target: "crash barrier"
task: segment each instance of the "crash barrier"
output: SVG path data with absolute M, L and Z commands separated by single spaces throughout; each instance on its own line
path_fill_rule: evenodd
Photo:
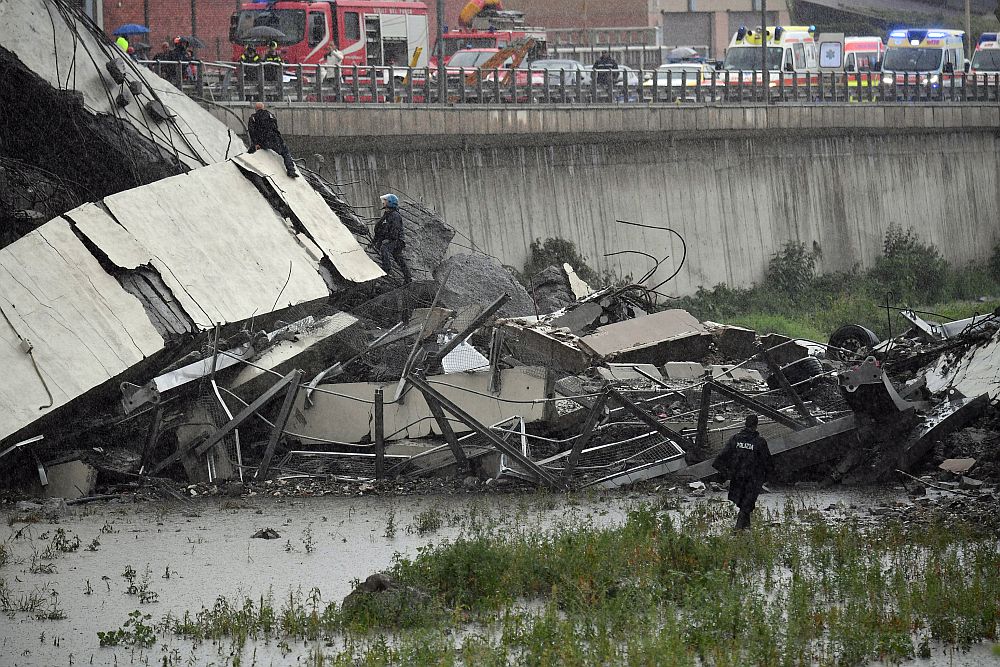
M 681 71 L 664 76 L 663 71 L 636 69 L 596 71 L 589 69 L 449 69 L 443 86 L 438 79 L 438 71 L 432 68 L 361 66 L 285 65 L 278 63 L 177 62 L 158 60 L 143 63 L 193 97 L 227 102 L 264 100 L 275 101 L 337 103 L 476 104 L 522 104 L 691 103 L 710 104 L 855 102 L 860 103 L 939 102 L 1000 102 L 1000 73 L 957 73 L 949 74 L 860 72 L 856 73 L 826 72 L 772 74 L 765 78 L 760 72 L 715 70 Z

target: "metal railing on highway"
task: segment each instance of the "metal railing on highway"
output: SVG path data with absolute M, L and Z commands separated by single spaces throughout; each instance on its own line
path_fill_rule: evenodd
M 617 70 L 516 68 L 508 69 L 447 68 L 443 96 L 439 91 L 437 69 L 390 66 L 333 66 L 271 63 L 183 62 L 156 60 L 142 63 L 192 96 L 222 102 L 254 101 L 258 100 L 334 104 L 380 104 L 451 105 L 500 104 L 536 105 L 547 104 L 579 105 L 594 104 L 722 104 L 958 102 L 1000 102 L 1000 73 L 857 72 L 825 72 L 771 73 L 765 81 L 760 72 L 707 69 L 651 70 L 621 68 Z

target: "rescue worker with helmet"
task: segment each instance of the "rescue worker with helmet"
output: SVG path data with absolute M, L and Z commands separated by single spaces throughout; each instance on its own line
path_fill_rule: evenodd
M 270 41 L 262 61 L 268 65 L 265 68 L 265 80 L 272 81 L 278 81 L 282 75 L 282 66 L 284 61 L 281 55 L 278 51 L 278 44 L 274 41 Z M 273 63 L 276 65 L 269 65 Z
M 765 480 L 773 473 L 773 464 L 766 440 L 757 432 L 758 420 L 756 413 L 746 417 L 744 429 L 733 436 L 713 463 L 713 467 L 730 480 L 728 499 L 738 506 L 739 512 L 735 530 L 750 529 L 750 517 Z
M 299 177 L 294 165 L 290 152 L 279 130 L 275 116 L 265 108 L 264 102 L 257 102 L 255 106 L 256 110 L 251 116 L 247 125 L 251 145 L 248 152 L 252 154 L 258 149 L 267 149 L 273 151 L 281 156 L 288 176 L 292 178 Z
M 380 254 L 382 267 L 387 275 L 391 272 L 393 258 L 398 265 L 403 277 L 404 284 L 410 284 L 412 280 L 408 267 L 402 255 L 405 248 L 403 219 L 399 211 L 399 201 L 397 196 L 393 194 L 384 194 L 380 198 L 384 212 L 374 228 L 373 246 Z
M 245 64 L 256 64 L 261 62 L 261 58 L 253 44 L 248 42 L 244 45 L 244 49 L 238 61 Z

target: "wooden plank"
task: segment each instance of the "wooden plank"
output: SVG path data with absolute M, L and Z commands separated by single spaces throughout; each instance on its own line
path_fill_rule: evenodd
M 674 445 L 678 453 L 685 454 L 685 450 L 692 451 L 696 450 L 696 445 L 687 437 L 665 425 L 641 409 L 637 405 L 615 388 L 609 386 L 608 391 L 611 396 L 620 402 L 625 409 L 638 419 L 658 432 Z
M 385 444 L 384 439 L 384 410 L 383 389 L 380 387 L 375 390 L 374 395 L 374 436 L 375 458 L 375 476 L 377 481 L 381 481 L 384 477 Z
M 196 452 L 200 455 L 204 454 L 219 441 L 239 426 L 248 418 L 259 410 L 286 387 L 293 377 L 294 371 L 285 376 L 242 410 L 229 422 L 202 444 L 197 447 Z
M 737 390 L 709 380 L 704 387 L 718 393 L 748 408 L 766 416 L 778 423 L 795 430 L 803 430 L 807 425 L 794 419 L 786 414 L 762 403 Z M 814 419 L 813 425 L 819 425 L 819 421 Z
M 519 463 L 540 480 L 549 486 L 555 488 L 565 488 L 564 482 L 547 470 L 539 466 L 521 453 L 517 448 L 500 438 L 490 429 L 484 426 L 461 408 L 432 387 L 424 378 L 412 373 L 408 376 L 408 381 L 424 394 L 425 398 L 437 400 L 441 406 L 486 439 L 496 448 Z
M 255 479 L 266 479 L 273 454 L 278 441 L 283 433 L 288 421 L 298 393 L 303 371 L 295 370 L 289 374 L 290 380 L 283 404 L 274 423 L 274 427 L 268 441 L 263 458 L 255 474 Z
M 440 404 L 435 400 L 425 395 L 425 401 L 442 434 L 450 448 L 458 464 L 459 468 L 467 468 L 469 463 L 455 433 Z
M 602 392 L 594 404 L 589 414 L 582 430 L 574 443 L 565 468 L 563 472 L 564 479 L 569 479 L 572 475 L 578 463 L 581 452 L 588 444 L 592 436 L 597 423 L 602 415 L 608 396 L 608 392 Z

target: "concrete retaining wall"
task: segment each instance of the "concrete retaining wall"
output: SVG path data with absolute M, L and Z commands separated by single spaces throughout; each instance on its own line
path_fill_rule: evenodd
M 821 272 L 868 266 L 880 253 L 885 232 L 891 223 L 914 228 L 920 237 L 937 245 L 949 260 L 958 264 L 986 257 L 1000 237 L 997 213 L 1000 208 L 1000 148 L 997 106 L 853 107 L 646 109 L 646 130 L 628 130 L 630 110 L 605 110 L 597 120 L 558 116 L 558 109 L 522 112 L 539 115 L 539 127 L 487 135 L 479 132 L 489 112 L 503 118 L 502 125 L 521 112 L 488 111 L 461 117 L 448 110 L 435 110 L 455 123 L 449 135 L 423 121 L 398 121 L 401 110 L 371 111 L 362 132 L 353 111 L 327 112 L 342 130 L 304 138 L 305 120 L 284 116 L 292 151 L 314 166 L 313 153 L 325 155 L 324 174 L 345 185 L 351 202 L 374 205 L 378 194 L 390 191 L 417 198 L 438 209 L 461 234 L 454 242 L 479 248 L 514 266 L 522 266 L 532 238 L 562 237 L 574 241 L 593 267 L 639 277 L 652 261 L 636 254 L 604 258 L 605 254 L 629 249 L 669 257 L 657 274 L 666 278 L 682 255 L 681 242 L 664 232 L 616 223 L 616 219 L 674 228 L 687 240 L 687 264 L 669 288 L 677 295 L 722 282 L 737 286 L 759 281 L 771 255 L 790 239 L 822 250 Z M 651 130 L 667 123 L 681 123 L 679 129 Z M 698 129 L 711 115 L 720 125 Z M 383 137 L 376 136 L 376 126 L 388 120 Z M 565 123 L 567 131 L 545 131 Z M 591 129 L 568 130 L 577 122 Z

